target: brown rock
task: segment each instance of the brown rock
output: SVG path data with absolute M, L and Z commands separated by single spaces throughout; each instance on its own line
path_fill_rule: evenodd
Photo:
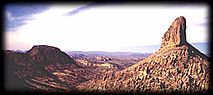
M 161 48 L 165 46 L 180 46 L 186 43 L 186 34 L 185 29 L 186 31 L 186 19 L 182 16 L 181 16 L 177 18 L 176 19 L 172 24 L 168 30 L 164 35 L 162 38 L 162 41 Z

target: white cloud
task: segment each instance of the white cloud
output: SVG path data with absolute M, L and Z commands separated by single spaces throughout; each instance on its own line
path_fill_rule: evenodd
M 207 7 L 193 8 L 195 7 L 170 7 L 172 8 L 161 6 L 145 6 L 141 5 L 131 6 L 109 6 L 111 5 L 103 6 L 98 6 L 71 16 L 65 16 L 65 14 L 81 6 L 82 5 L 60 5 L 53 5 L 50 9 L 42 13 L 33 15 L 34 20 L 30 20 L 26 21 L 26 25 L 19 27 L 14 31 L 6 32 L 6 49 L 30 49 L 33 45 L 42 44 L 52 45 L 58 47 L 63 50 L 104 50 L 113 51 L 114 48 L 145 45 L 160 44 L 161 42 L 161 38 L 167 30 L 172 22 L 178 17 L 182 15 L 186 17 L 187 21 L 187 40 L 190 42 L 202 42 L 206 41 L 207 27 L 202 26 L 198 27 L 195 24 L 203 22 L 208 13 Z
M 12 21 L 14 18 L 10 12 L 5 12 L 5 17 L 9 19 L 8 20 Z

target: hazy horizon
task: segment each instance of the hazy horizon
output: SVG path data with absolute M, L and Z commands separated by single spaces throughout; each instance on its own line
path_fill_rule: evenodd
M 34 45 L 47 45 L 54 46 L 59 48 L 63 51 L 107 51 L 118 51 L 119 48 L 140 46 L 155 45 L 160 45 L 163 34 L 167 31 L 171 24 L 177 17 L 182 16 L 186 17 L 186 22 L 187 26 L 186 31 L 187 41 L 190 43 L 208 43 L 208 22 L 209 18 L 208 13 L 208 5 L 204 4 L 187 4 L 183 5 L 179 4 L 132 4 L 124 4 L 120 3 L 114 4 L 97 4 L 93 2 L 89 3 L 75 4 L 45 4 L 33 4 L 35 5 L 28 4 L 24 5 L 20 3 L 21 4 L 8 4 L 4 6 L 5 8 L 5 28 L 4 32 L 5 40 L 5 50 L 28 50 Z
M 146 45 L 142 46 L 138 46 L 126 47 L 122 47 L 117 49 L 113 51 L 89 51 L 73 50 L 64 50 L 66 51 L 62 50 L 62 51 L 67 52 L 65 53 L 72 52 L 121 52 L 125 53 L 123 52 L 130 53 L 153 53 L 157 51 L 159 48 L 160 50 L 160 45 Z M 209 47 L 210 44 L 208 43 L 190 43 L 190 44 L 201 52 L 207 55 L 209 55 L 210 54 Z M 13 51 L 19 51 L 24 52 L 30 50 L 31 48 L 24 50 L 18 49 Z

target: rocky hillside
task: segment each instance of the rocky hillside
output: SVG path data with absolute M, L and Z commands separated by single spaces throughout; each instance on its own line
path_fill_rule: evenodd
M 31 91 L 53 92 L 62 92 L 77 91 L 76 87 L 75 89 L 75 84 L 86 81 L 86 80 L 90 79 L 93 75 L 94 74 L 90 72 L 85 70 L 77 65 L 73 59 L 59 49 L 55 47 L 43 45 L 39 45 L 37 46 L 33 46 L 30 50 L 25 53 L 16 52 L 7 50 L 6 52 L 5 50 L 5 58 L 6 74 L 6 87 L 8 90 L 15 91 L 26 91 L 24 90 Z
M 81 84 L 77 86 L 78 89 L 86 91 L 103 92 L 132 92 L 177 92 L 206 92 L 210 88 L 209 67 L 209 58 L 203 54 L 198 50 L 191 45 L 186 41 L 186 20 L 182 15 L 174 21 L 166 33 L 162 36 L 162 43 L 160 49 L 148 57 L 136 64 L 121 71 L 115 73 L 113 72 L 106 75 L 101 79 L 97 80 L 91 80 Z

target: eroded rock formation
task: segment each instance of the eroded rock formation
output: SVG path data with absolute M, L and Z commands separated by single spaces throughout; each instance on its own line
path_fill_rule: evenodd
M 171 46 L 180 46 L 186 44 L 186 19 L 182 16 L 178 17 L 180 18 L 176 18 L 176 19 L 172 24 L 168 30 L 164 35 L 162 38 L 162 40 L 161 49 L 162 47 Z

